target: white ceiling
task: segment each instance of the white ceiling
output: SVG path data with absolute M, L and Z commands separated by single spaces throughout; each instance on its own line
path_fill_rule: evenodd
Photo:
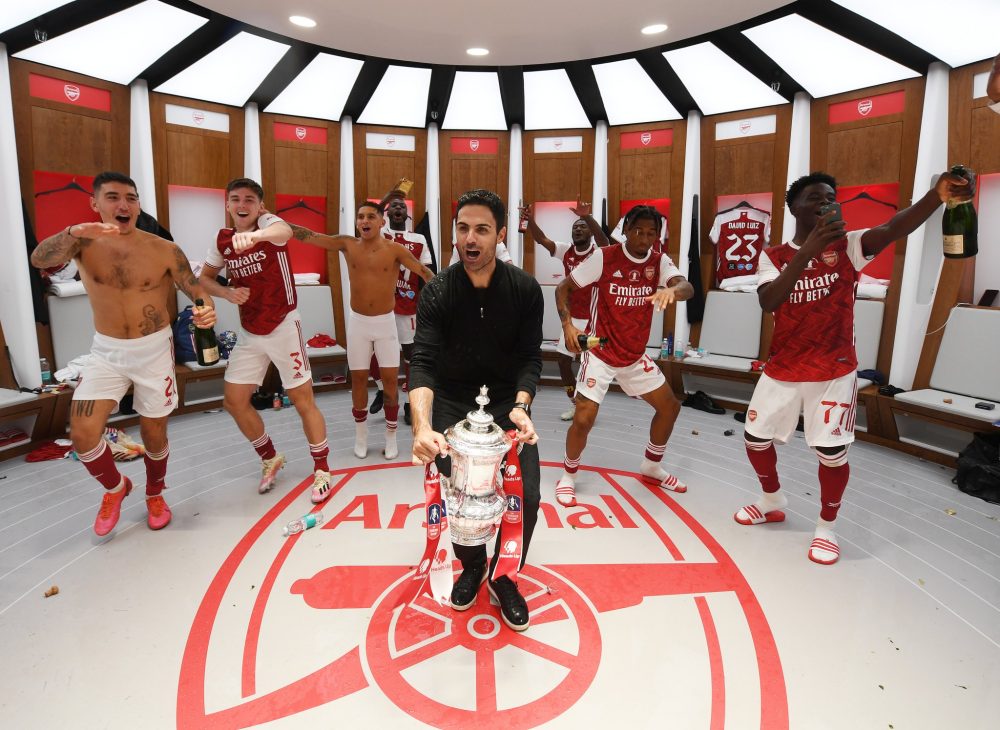
M 590 3 L 577 0 L 505 0 L 496 3 L 471 0 L 363 0 L 195 0 L 201 6 L 261 28 L 332 49 L 385 58 L 437 64 L 501 66 L 562 62 L 626 53 L 670 43 L 724 27 L 786 5 L 790 0 L 622 0 Z M 305 29 L 288 22 L 289 15 L 304 15 L 317 21 L 317 28 Z M 670 25 L 666 32 L 651 36 L 641 35 L 640 28 L 657 22 Z M 491 53 L 478 59 L 465 54 L 469 47 L 486 47 Z

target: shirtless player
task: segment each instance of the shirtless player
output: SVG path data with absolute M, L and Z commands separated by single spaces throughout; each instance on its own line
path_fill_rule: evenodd
M 355 454 L 359 459 L 367 457 L 367 382 L 371 357 L 374 352 L 379 362 L 384 389 L 386 430 L 385 459 L 395 459 L 398 455 L 396 436 L 399 409 L 397 387 L 400 349 L 394 313 L 396 284 L 400 265 L 416 273 L 427 283 L 433 276 L 431 270 L 421 263 L 404 247 L 382 236 L 384 221 L 382 204 L 365 201 L 357 207 L 356 225 L 361 237 L 323 235 L 299 226 L 291 225 L 294 237 L 301 241 L 333 251 L 342 252 L 347 263 L 351 290 L 351 307 L 347 353 L 352 389 L 352 411 L 356 424 Z
M 171 521 L 171 513 L 162 496 L 168 456 L 167 416 L 177 405 L 172 334 L 168 304 L 177 287 L 193 301 L 200 298 L 207 306 L 194 308 L 194 322 L 197 327 L 211 327 L 216 319 L 211 300 L 193 274 L 185 254 L 177 245 L 136 228 L 140 207 L 136 184 L 124 174 L 104 171 L 95 178 L 91 205 L 103 221 L 75 224 L 41 242 L 31 255 L 32 265 L 47 269 L 75 259 L 91 303 L 96 331 L 92 347 L 93 362 L 84 368 L 80 383 L 74 393 L 70 424 L 71 439 L 81 462 L 106 490 L 93 528 L 98 536 L 107 535 L 118 522 L 122 501 L 132 488 L 132 482 L 118 471 L 111 452 L 102 436 L 108 417 L 130 386 L 134 388 L 134 406 L 140 417 L 140 431 L 145 448 L 147 521 L 150 529 L 161 529 Z

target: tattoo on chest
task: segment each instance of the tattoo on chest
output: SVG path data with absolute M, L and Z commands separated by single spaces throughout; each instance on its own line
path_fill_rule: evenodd
M 147 305 L 142 309 L 143 318 L 139 324 L 139 328 L 143 335 L 150 335 L 162 328 L 164 321 L 162 314 L 158 311 L 156 307 L 152 305 Z

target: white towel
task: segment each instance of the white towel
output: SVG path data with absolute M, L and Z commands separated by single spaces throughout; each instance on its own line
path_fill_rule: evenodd
M 71 360 L 66 367 L 54 373 L 54 377 L 57 382 L 68 382 L 78 380 L 85 366 L 89 364 L 93 359 L 93 354 L 87 353 Z
M 319 273 L 294 273 L 294 281 L 296 285 L 312 285 L 319 284 L 321 276 Z
M 84 285 L 81 281 L 72 280 L 68 281 L 56 281 L 54 280 L 50 282 L 49 292 L 60 298 L 76 296 L 87 294 Z

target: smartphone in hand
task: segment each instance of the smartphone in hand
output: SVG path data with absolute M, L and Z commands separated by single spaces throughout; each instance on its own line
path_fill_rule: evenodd
M 834 211 L 833 217 L 826 221 L 829 223 L 838 222 L 843 221 L 840 204 L 836 202 L 826 204 L 820 208 L 821 215 L 825 217 L 832 211 Z

